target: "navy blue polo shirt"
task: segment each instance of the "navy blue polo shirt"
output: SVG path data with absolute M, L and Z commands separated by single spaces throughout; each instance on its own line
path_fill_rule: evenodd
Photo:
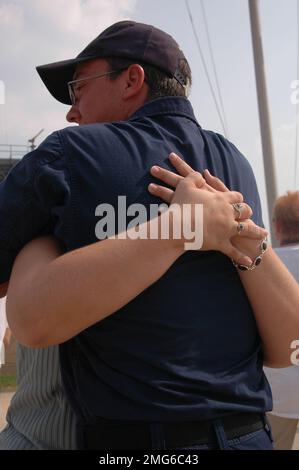
M 261 343 L 253 313 L 237 273 L 229 258 L 217 252 L 199 252 L 192 251 L 184 254 L 172 265 L 165 275 L 119 311 L 60 346 L 62 372 L 66 391 L 80 421 L 91 422 L 97 418 L 151 421 L 175 421 L 200 420 L 238 411 L 261 412 L 271 409 L 271 393 L 263 373 Z M 229 188 L 240 191 L 253 210 L 255 223 L 262 224 L 260 203 L 255 180 L 250 166 L 234 145 L 220 135 L 202 129 L 195 118 L 190 102 L 183 98 L 162 98 L 146 104 L 127 121 L 70 127 L 53 133 L 34 151 L 25 156 L 0 185 L 0 283 L 8 280 L 16 254 L 28 241 L 41 234 L 54 234 L 60 241 L 65 252 L 96 241 L 95 228 L 98 219 L 94 210 L 100 203 L 109 203 L 117 211 L 118 195 L 126 196 L 127 204 L 140 203 L 146 206 L 159 202 L 146 189 L 153 179 L 148 170 L 155 163 L 169 168 L 168 155 L 171 150 L 183 156 L 192 167 L 200 171 L 206 168 L 222 179 Z M 117 295 L 118 285 L 115 289 L 110 295 Z

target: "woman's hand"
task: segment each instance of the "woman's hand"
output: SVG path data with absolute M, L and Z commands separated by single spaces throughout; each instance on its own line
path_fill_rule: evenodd
M 249 238 L 245 236 L 241 237 L 237 236 L 232 237 L 231 242 L 235 247 L 244 252 L 248 254 L 252 260 L 259 254 L 261 241 L 266 237 L 267 233 L 260 239 L 255 239 Z M 204 177 L 208 185 L 212 186 L 216 190 L 226 192 L 230 190 L 225 185 L 218 177 L 212 176 L 208 170 L 204 170 Z M 249 219 L 245 222 L 253 227 L 256 226 L 253 221 Z
M 237 192 L 231 191 L 217 178 L 212 176 L 208 171 L 204 171 L 204 178 L 179 157 L 175 154 L 170 154 L 171 162 L 179 174 L 170 171 L 157 166 L 152 167 L 151 174 L 168 185 L 174 187 L 175 191 L 160 185 L 150 184 L 148 189 L 152 194 L 161 198 L 169 204 L 203 204 L 203 250 L 217 250 L 234 259 L 237 263 L 249 266 L 256 255 L 260 242 L 267 234 L 266 230 L 258 226 L 251 220 L 252 210 L 243 200 L 243 196 Z

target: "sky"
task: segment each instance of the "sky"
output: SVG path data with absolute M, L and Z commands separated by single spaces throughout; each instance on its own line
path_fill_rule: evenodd
M 193 86 L 190 98 L 201 127 L 224 133 L 210 89 L 184 0 L 0 0 L 0 144 L 25 144 L 42 129 L 44 130 L 36 142 L 40 143 L 49 133 L 66 126 L 65 116 L 68 108 L 54 100 L 47 91 L 35 71 L 35 66 L 74 57 L 95 37 L 104 29 L 114 22 L 124 19 L 130 19 L 155 25 L 171 34 L 179 43 L 190 63 L 193 74 Z M 214 88 L 215 82 L 203 18 L 205 12 L 228 128 L 228 137 L 241 151 L 253 166 L 261 196 L 265 225 L 269 224 L 260 134 L 248 5 L 247 0 L 188 0 L 196 30 Z M 279 195 L 290 189 L 299 189 L 299 160 L 295 174 L 296 105 L 291 102 L 291 83 L 297 79 L 297 0 L 259 0 L 261 27 L 275 158 Z

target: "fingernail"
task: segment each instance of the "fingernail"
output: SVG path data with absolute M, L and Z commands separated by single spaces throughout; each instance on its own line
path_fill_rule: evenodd
M 207 168 L 206 170 L 205 168 L 204 173 L 209 173 L 207 174 L 211 176 L 211 174 Z
M 153 173 L 157 173 L 155 174 L 159 173 L 159 167 L 157 166 L 153 166 L 152 168 L 151 166 L 151 172 Z
M 179 158 L 178 155 L 173 152 L 171 152 L 169 156 L 169 158 L 174 159 L 178 159 Z
M 153 183 L 150 183 L 148 187 L 150 189 L 148 190 L 153 190 L 154 191 L 159 187 Z

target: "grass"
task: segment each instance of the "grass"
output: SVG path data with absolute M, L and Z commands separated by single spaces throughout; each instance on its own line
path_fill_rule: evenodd
M 14 391 L 16 388 L 16 375 L 2 375 L 0 370 L 0 392 Z

